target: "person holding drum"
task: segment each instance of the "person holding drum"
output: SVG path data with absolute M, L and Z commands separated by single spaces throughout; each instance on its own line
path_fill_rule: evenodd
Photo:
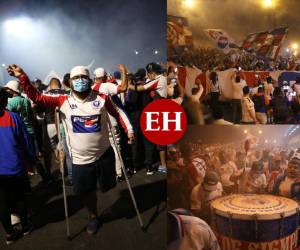
M 252 164 L 251 169 L 244 169 L 242 173 L 241 174 L 231 178 L 232 179 L 237 178 L 239 181 L 238 189 L 239 193 L 257 194 L 261 194 L 266 192 L 267 182 L 266 177 L 264 173 L 264 170 L 263 165 L 261 161 L 257 161 Z
M 277 178 L 274 185 L 273 194 L 281 195 L 282 196 L 291 198 L 300 201 L 300 153 L 296 153 L 288 163 L 288 167 L 285 173 Z
M 191 196 L 191 210 L 194 215 L 203 219 L 208 222 L 210 221 L 210 205 L 213 200 L 222 196 L 223 190 L 221 182 L 219 182 L 219 177 L 216 172 L 210 170 L 206 174 L 202 183 L 195 186 L 192 191 Z

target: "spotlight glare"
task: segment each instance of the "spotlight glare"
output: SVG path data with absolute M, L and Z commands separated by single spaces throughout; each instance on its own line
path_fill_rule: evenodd
M 8 20 L 3 23 L 3 26 L 5 30 L 8 34 L 11 34 L 20 37 L 24 37 L 24 36 L 28 37 L 32 35 L 33 33 L 33 27 L 31 19 L 24 17 L 20 17 L 22 18 L 10 19 Z

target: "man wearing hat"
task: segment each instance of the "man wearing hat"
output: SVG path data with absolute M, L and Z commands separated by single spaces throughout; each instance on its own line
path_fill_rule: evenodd
M 108 113 L 115 117 L 122 126 L 128 135 L 129 143 L 133 143 L 134 140 L 133 129 L 124 111 L 114 104 L 108 95 L 91 90 L 92 83 L 88 69 L 83 66 L 77 66 L 73 68 L 70 73 L 71 94 L 67 95 L 48 96 L 40 93 L 31 85 L 28 77 L 21 68 L 16 65 L 9 65 L 8 69 L 8 73 L 13 76 L 18 78 L 23 89 L 31 100 L 43 106 L 50 107 L 54 109 L 58 107 L 66 135 L 67 143 L 72 162 L 73 185 L 74 191 L 81 199 L 89 213 L 89 222 L 87 226 L 87 231 L 90 235 L 96 233 L 100 223 L 97 217 L 97 197 L 96 195 L 97 181 L 99 181 L 100 187 L 103 192 L 107 191 L 114 186 L 116 181 L 114 163 L 115 162 L 114 153 L 109 141 L 108 120 Z M 126 72 L 122 73 L 126 78 Z
M 22 96 L 21 93 L 20 86 L 19 82 L 15 80 L 10 80 L 4 87 L 8 93 L 9 98 L 7 107 L 9 111 L 17 113 L 20 115 L 24 122 L 28 132 L 31 136 L 32 137 L 34 137 L 34 116 L 30 101 Z
M 203 181 L 202 183 L 195 186 L 192 191 L 191 196 L 191 209 L 194 215 L 198 217 L 200 217 L 204 219 L 209 220 L 210 214 L 210 205 L 213 200 L 222 196 L 223 190 L 222 185 L 216 172 L 212 171 L 207 171 Z
M 275 182 L 273 192 L 275 194 L 287 197 L 300 201 L 300 155 L 299 153 L 295 153 L 291 160 L 288 163 L 288 167 L 284 175 L 279 176 Z
M 28 220 L 27 215 L 26 199 L 25 198 L 24 188 L 26 181 L 26 172 L 24 164 L 24 155 L 27 161 L 34 163 L 35 161 L 35 156 L 32 142 L 30 137 L 22 120 L 18 114 L 6 110 L 5 108 L 7 104 L 8 95 L 4 88 L 0 88 L 0 141 L 2 145 L 0 152 L 0 221 L 6 233 L 6 243 L 10 244 L 17 240 L 22 234 L 25 235 L 29 234 L 32 229 L 32 227 Z M 20 217 L 22 228 L 22 232 L 12 228 L 11 217 L 12 212 L 16 212 Z
M 107 77 L 107 73 L 104 68 L 96 68 L 94 72 L 94 83 L 92 87 L 93 90 L 109 95 L 115 95 L 127 91 L 128 79 L 126 75 L 127 70 L 125 66 L 125 65 L 120 64 L 119 67 L 120 71 L 119 78 L 120 81 L 116 84 L 109 82 L 108 81 Z
M 138 91 L 138 92 L 145 91 L 149 91 L 151 96 L 153 99 L 162 98 L 166 98 L 167 96 L 167 79 L 162 73 L 162 68 L 159 64 L 155 63 L 150 63 L 146 66 L 148 81 L 143 85 L 130 85 L 127 87 L 131 90 Z

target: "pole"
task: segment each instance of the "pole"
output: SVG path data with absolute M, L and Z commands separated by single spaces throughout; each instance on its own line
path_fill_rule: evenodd
M 65 214 L 66 226 L 66 231 L 67 237 L 70 241 L 71 240 L 70 233 L 69 219 L 68 212 L 68 208 L 66 192 L 65 180 L 64 175 L 65 177 L 64 163 L 63 158 L 61 152 L 59 152 L 60 166 L 61 173 L 62 177 L 62 185 L 63 189 L 64 205 Z M 60 117 L 59 110 L 56 110 L 57 118 L 57 122 L 56 120 L 57 125 L 57 129 L 58 133 L 59 142 L 62 143 L 61 133 L 60 126 Z
M 127 176 L 125 167 L 121 154 L 120 150 L 116 141 L 116 137 L 114 133 L 113 127 L 110 120 L 109 116 L 107 113 L 107 118 L 110 132 L 111 132 L 113 140 L 113 142 L 115 145 L 117 153 L 118 156 L 120 161 L 122 170 L 126 181 L 133 204 L 138 218 L 139 223 L 141 228 L 144 229 L 144 225 L 138 208 L 136 202 L 131 186 L 129 180 Z

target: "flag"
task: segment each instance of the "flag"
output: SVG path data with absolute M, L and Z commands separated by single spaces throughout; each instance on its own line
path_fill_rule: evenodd
M 175 51 L 175 54 L 177 51 L 177 53 L 183 50 L 192 48 L 193 46 L 193 38 L 191 30 L 189 29 L 188 20 L 188 19 L 184 17 L 174 16 L 168 15 L 167 30 L 167 41 L 169 50 Z
M 243 49 L 249 52 L 254 52 L 260 57 L 271 59 L 276 59 L 279 53 L 281 46 L 282 43 L 286 36 L 288 32 L 288 27 L 281 27 L 270 31 L 266 31 L 255 33 L 249 34 L 245 40 L 242 45 L 242 49 Z
M 238 47 L 232 38 L 224 31 L 220 29 L 206 29 L 204 30 L 207 36 L 215 43 L 218 48 L 222 50 L 225 54 L 229 53 L 231 49 L 238 48 Z

